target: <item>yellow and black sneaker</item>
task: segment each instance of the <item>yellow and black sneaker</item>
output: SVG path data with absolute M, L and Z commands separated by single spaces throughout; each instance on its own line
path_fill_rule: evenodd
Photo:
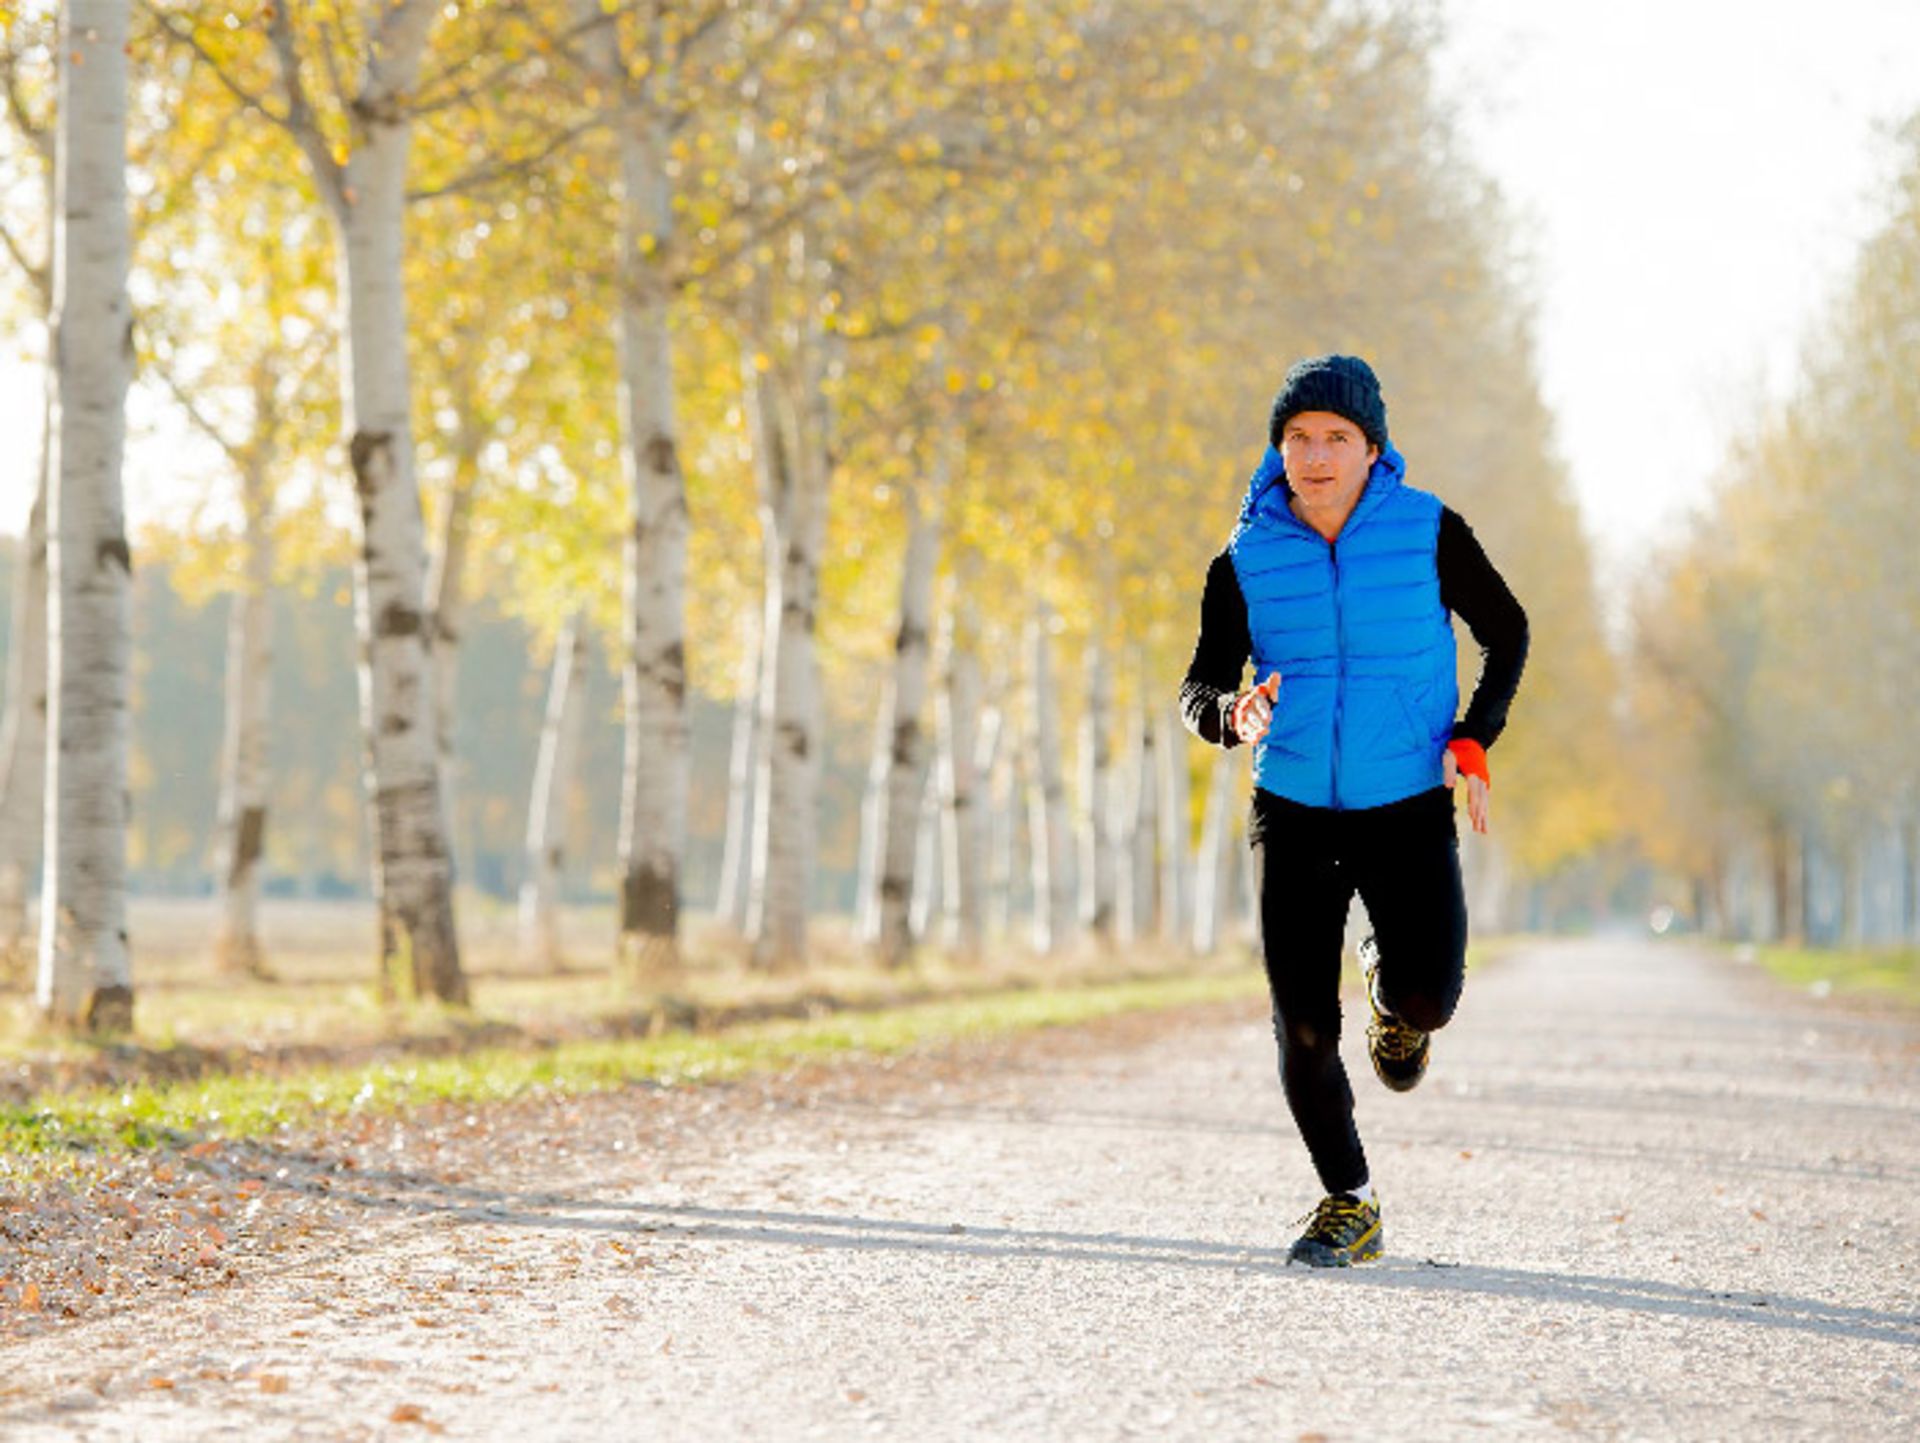
M 1430 1034 L 1401 1021 L 1383 1006 L 1378 988 L 1379 948 L 1371 934 L 1359 945 L 1359 956 L 1365 978 L 1372 1017 L 1368 1030 L 1368 1050 L 1374 1071 L 1384 1085 L 1397 1092 L 1409 1091 L 1420 1083 L 1427 1065 L 1430 1047 Z
M 1344 1193 L 1325 1197 L 1307 1220 L 1304 1233 L 1291 1247 L 1287 1261 L 1315 1267 L 1345 1267 L 1379 1258 L 1383 1239 L 1381 1213 L 1377 1199 L 1362 1202 Z

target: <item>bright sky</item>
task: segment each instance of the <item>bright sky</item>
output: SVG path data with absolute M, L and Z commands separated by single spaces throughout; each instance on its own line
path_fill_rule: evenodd
M 1630 568 L 1671 522 L 1698 502 L 1726 442 L 1750 421 L 1762 396 L 1781 396 L 1792 384 L 1798 346 L 1882 213 L 1875 192 L 1892 172 L 1885 128 L 1920 110 L 1920 2 L 1885 0 L 1440 0 L 1453 36 L 1441 74 L 1466 107 L 1466 140 L 1519 213 L 1538 316 L 1542 377 L 1583 511 L 1607 574 Z
M 1791 380 L 1796 347 L 1879 215 L 1874 192 L 1891 165 L 1881 128 L 1920 109 L 1920 0 L 1437 0 L 1453 32 L 1440 75 L 1464 107 L 1467 143 L 1504 189 L 1520 220 L 1530 293 L 1537 299 L 1543 380 L 1582 507 L 1609 573 L 1628 567 L 1699 498 L 1727 439 Z M 17 342 L 0 337 L 0 528 L 18 531 L 28 510 L 42 383 Z M 130 456 L 129 510 L 136 525 L 166 489 L 167 448 L 143 445 Z

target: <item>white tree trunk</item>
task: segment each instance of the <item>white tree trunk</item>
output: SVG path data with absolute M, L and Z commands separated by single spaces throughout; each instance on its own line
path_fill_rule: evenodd
M 814 873 L 819 772 L 815 632 L 820 564 L 826 518 L 824 493 L 815 494 L 815 482 L 826 482 L 826 466 L 809 466 L 800 454 L 799 427 L 790 406 L 779 404 L 771 378 L 755 378 L 749 370 L 749 415 L 756 417 L 754 455 L 762 486 L 762 522 L 766 548 L 767 601 L 764 628 L 772 646 L 760 723 L 767 739 L 756 816 L 753 900 L 749 925 L 756 965 L 766 968 L 796 967 L 805 961 L 808 908 Z
M 47 460 L 52 442 L 50 404 L 38 490 L 33 502 L 14 581 L 4 724 L 0 724 L 0 973 L 21 974 L 31 960 L 27 932 L 27 896 L 36 879 L 44 830 L 45 748 L 48 701 L 47 672 Z
M 1160 932 L 1163 943 L 1184 948 L 1190 939 L 1192 859 L 1187 735 L 1175 710 L 1161 706 L 1153 714 L 1158 737 L 1155 754 L 1159 774 Z
M 926 940 L 944 904 L 944 870 L 942 862 L 942 804 L 937 766 L 931 766 L 925 771 L 919 802 L 915 841 L 914 875 L 909 906 L 908 926 L 911 941 L 916 944 Z
M 999 733 L 999 711 L 982 712 L 975 607 L 964 594 L 957 597 L 948 616 L 948 635 L 944 646 L 945 676 L 938 698 L 945 868 L 943 893 L 947 943 L 959 957 L 972 961 L 980 955 L 985 937 L 989 815 L 985 779 L 992 774 Z
M 1052 674 L 1050 625 L 1051 612 L 1043 603 L 1028 630 L 1029 740 L 1030 787 L 1028 808 L 1033 900 L 1033 946 L 1044 954 L 1065 946 L 1071 939 L 1074 919 L 1072 845 L 1062 763 L 1057 691 Z
M 985 931 L 988 937 L 997 940 L 1011 933 L 1019 805 L 1025 789 L 1023 750 L 1009 739 L 1005 709 L 997 707 L 993 715 L 997 718 L 994 764 L 986 773 L 988 804 Z
M 271 698 L 273 569 L 272 512 L 268 455 L 257 452 L 242 478 L 244 527 L 244 574 L 230 612 L 225 681 L 225 716 L 216 872 L 221 890 L 221 920 L 215 943 L 216 965 L 225 972 L 260 976 L 265 970 L 258 929 L 259 882 L 267 818 L 269 719 Z
M 880 880 L 885 843 L 888 785 L 891 772 L 891 745 L 894 711 L 891 676 L 882 687 L 871 734 L 861 808 L 859 847 L 856 866 L 855 915 L 856 938 L 865 946 L 876 946 L 880 938 Z
M 126 182 L 129 7 L 120 0 L 68 0 L 60 45 L 52 345 L 54 358 L 53 453 L 48 518 L 49 690 L 45 851 L 37 1003 L 55 1024 L 101 1030 L 131 1026 L 133 997 L 125 892 L 129 738 L 130 560 L 124 525 L 122 469 L 126 397 L 132 370 L 131 308 L 127 287 L 130 240 Z
M 548 693 L 530 798 L 526 839 L 526 872 L 518 903 L 522 954 L 549 971 L 561 971 L 565 960 L 559 920 L 559 894 L 565 862 L 566 804 L 579 750 L 587 666 L 591 643 L 584 613 L 577 611 L 569 617 L 555 643 Z
M 359 549 L 355 569 L 360 697 L 384 988 L 405 964 L 415 993 L 463 1004 L 468 999 L 454 921 L 452 866 L 436 748 L 430 620 L 426 613 L 424 532 L 413 447 L 403 265 L 405 209 L 411 118 L 406 108 L 439 7 L 430 0 L 392 0 L 368 37 L 361 74 L 349 109 L 354 125 L 345 165 L 335 162 L 332 140 L 303 107 L 295 107 L 295 134 L 337 225 L 343 309 L 343 416 L 359 511 Z M 267 12 L 285 94 L 304 94 L 296 38 L 286 5 Z
M 1233 802 L 1236 769 L 1234 752 L 1216 748 L 1213 759 L 1199 846 L 1194 865 L 1192 948 L 1198 955 L 1211 955 L 1219 947 L 1227 928 L 1232 889 L 1230 846 L 1230 812 Z
M 736 680 L 729 759 L 726 822 L 716 909 L 719 919 L 742 933 L 747 921 L 758 746 L 757 716 L 762 685 L 763 653 L 760 614 L 748 607 L 742 617 L 741 659 Z
M 1111 740 L 1113 693 L 1111 671 L 1103 646 L 1096 640 L 1089 643 L 1086 659 L 1087 680 L 1082 695 L 1087 699 L 1080 726 L 1080 919 L 1098 939 L 1110 943 L 1116 931 L 1117 887 Z
M 432 555 L 428 573 L 427 592 L 431 629 L 435 711 L 435 749 L 450 849 L 459 831 L 458 785 L 459 765 L 456 744 L 459 654 L 465 607 L 464 583 L 469 551 L 469 521 L 483 433 L 470 411 L 462 415 L 453 460 L 453 471 L 439 520 L 439 542 Z
M 921 859 L 924 801 L 929 792 L 928 731 L 923 721 L 929 672 L 934 584 L 940 543 L 939 492 L 944 491 L 944 477 L 936 477 L 933 504 L 925 504 L 915 487 L 906 491 L 908 534 L 902 572 L 899 616 L 891 690 L 893 706 L 886 762 L 879 897 L 879 945 L 884 963 L 897 967 L 906 961 L 917 930 L 909 919 Z
M 620 956 L 631 973 L 642 976 L 676 964 L 690 764 L 685 651 L 685 588 L 689 521 L 678 447 L 670 330 L 672 214 L 666 123 L 650 102 L 652 79 L 621 53 L 617 25 L 609 21 L 586 31 L 587 66 L 619 99 L 615 130 L 620 172 L 618 247 L 620 294 L 618 323 L 623 461 L 629 490 L 629 527 L 624 556 L 624 755 L 620 836 Z M 575 17 L 584 23 L 604 13 L 597 0 L 576 0 Z
M 1119 849 L 1122 895 L 1120 917 L 1124 938 L 1132 944 L 1153 936 L 1159 925 L 1158 869 L 1157 865 L 1159 778 L 1155 752 L 1156 735 L 1144 704 L 1136 703 L 1129 722 L 1126 761 L 1127 775 Z

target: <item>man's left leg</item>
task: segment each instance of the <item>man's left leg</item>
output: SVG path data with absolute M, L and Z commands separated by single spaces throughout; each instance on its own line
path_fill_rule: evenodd
M 1467 919 L 1451 793 L 1439 789 L 1361 816 L 1364 840 L 1353 848 L 1357 888 L 1373 925 L 1373 935 L 1361 948 L 1374 1019 L 1369 1031 L 1369 1051 L 1377 1076 L 1394 1091 L 1411 1090 L 1423 1076 L 1430 1049 L 1430 1034 L 1445 1026 L 1453 1014 L 1463 986 Z

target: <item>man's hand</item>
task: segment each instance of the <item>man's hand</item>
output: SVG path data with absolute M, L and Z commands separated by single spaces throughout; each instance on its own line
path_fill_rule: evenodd
M 1235 732 L 1242 743 L 1253 744 L 1264 736 L 1271 722 L 1273 706 L 1277 699 L 1281 677 L 1276 670 L 1267 679 L 1236 699 L 1231 712 L 1231 721 Z
M 1443 784 L 1450 789 L 1455 786 L 1465 760 L 1467 775 L 1467 808 L 1470 822 L 1474 831 L 1481 834 L 1488 833 L 1490 820 L 1490 778 L 1483 749 L 1477 743 L 1466 740 L 1458 740 L 1449 744 L 1443 759 Z

